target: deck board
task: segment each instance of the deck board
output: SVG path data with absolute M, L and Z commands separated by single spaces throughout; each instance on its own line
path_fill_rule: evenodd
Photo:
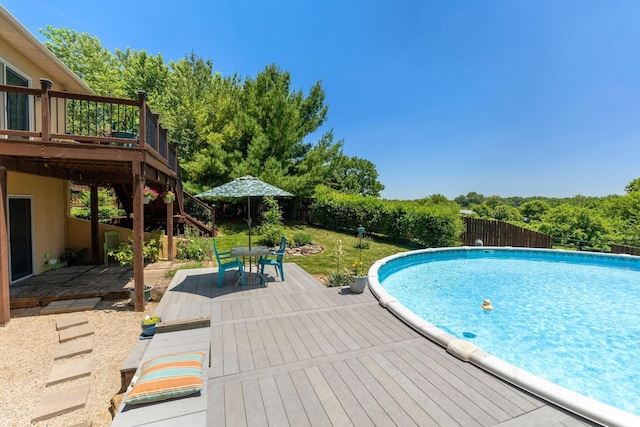
M 182 270 L 177 274 L 155 313 L 168 321 L 210 315 L 210 366 L 207 372 L 207 425 L 234 425 L 320 426 L 341 425 L 369 426 L 418 425 L 467 426 L 517 425 L 551 421 L 554 425 L 583 426 L 591 423 L 549 404 L 449 355 L 444 349 L 414 331 L 378 304 L 368 289 L 362 294 L 351 294 L 347 288 L 326 288 L 294 263 L 285 263 L 285 281 L 270 276 L 267 285 L 235 286 L 231 272 L 220 289 L 216 287 L 216 269 Z

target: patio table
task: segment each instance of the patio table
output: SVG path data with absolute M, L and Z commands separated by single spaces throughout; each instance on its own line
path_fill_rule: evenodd
M 246 257 L 249 261 L 249 272 L 247 278 L 247 283 L 254 284 L 260 282 L 260 275 L 258 269 L 258 263 L 257 261 L 259 257 L 264 256 L 273 255 L 273 252 L 266 246 L 236 246 L 231 248 L 230 256 L 235 257 L 243 257 L 243 264 L 246 264 Z M 252 272 L 253 263 L 251 258 L 255 258 L 256 262 L 256 274 Z

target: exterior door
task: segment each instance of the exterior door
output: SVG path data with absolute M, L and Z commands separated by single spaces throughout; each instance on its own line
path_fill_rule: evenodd
M 32 199 L 24 197 L 8 197 L 9 244 L 10 270 L 11 282 L 15 281 L 33 274 L 33 256 L 32 233 Z

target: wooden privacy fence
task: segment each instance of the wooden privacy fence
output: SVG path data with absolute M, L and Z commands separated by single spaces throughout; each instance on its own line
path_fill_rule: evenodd
M 462 218 L 467 230 L 462 234 L 461 239 L 464 246 L 474 246 L 477 239 L 482 240 L 484 246 L 507 246 L 537 248 L 552 248 L 552 236 L 541 233 L 510 224 L 499 220 L 489 220 L 477 218 L 463 217 Z
M 610 244 L 611 249 L 611 253 L 618 254 L 625 254 L 636 255 L 636 256 L 640 255 L 640 248 L 636 247 L 614 244 Z

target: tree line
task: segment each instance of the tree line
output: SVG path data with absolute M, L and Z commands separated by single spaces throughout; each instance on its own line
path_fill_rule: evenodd
M 640 247 L 640 178 L 635 178 L 625 188 L 625 194 L 600 197 L 577 196 L 566 198 L 532 197 L 511 197 L 487 196 L 474 192 L 458 196 L 453 200 L 463 208 L 473 211 L 472 215 L 482 218 L 503 220 L 553 236 L 556 243 L 571 246 L 586 246 L 605 250 L 610 243 Z
M 307 92 L 292 87 L 290 73 L 273 64 L 268 64 L 254 77 L 242 77 L 237 74 L 225 76 L 214 70 L 213 62 L 192 52 L 179 60 L 166 63 L 161 53 L 154 55 L 143 50 L 117 49 L 113 52 L 103 47 L 97 37 L 69 29 L 48 26 L 40 31 L 46 38 L 45 45 L 65 64 L 99 95 L 136 99 L 138 89 L 147 92 L 149 106 L 160 115 L 160 122 L 177 148 L 185 190 L 194 194 L 244 175 L 252 175 L 301 197 L 311 197 L 317 185 L 322 184 L 346 193 L 378 197 L 384 188 L 373 163 L 357 156 L 346 156 L 343 151 L 345 140 L 336 140 L 332 129 L 317 133 L 328 120 L 328 107 L 321 81 L 317 81 Z

